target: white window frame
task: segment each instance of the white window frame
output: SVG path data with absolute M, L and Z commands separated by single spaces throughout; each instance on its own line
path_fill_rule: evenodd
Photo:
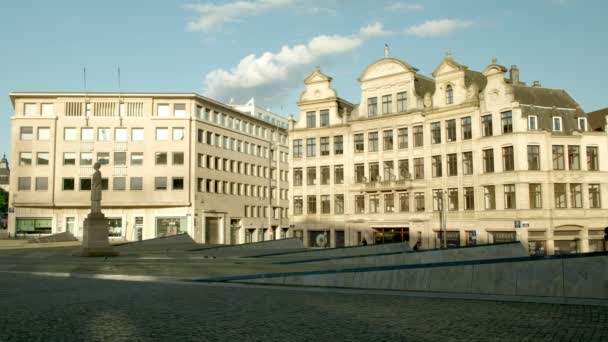
M 98 141 L 111 141 L 112 137 L 112 133 L 111 128 L 105 127 L 99 127 L 98 129 L 98 133 L 97 135 Z
M 563 122 L 561 117 L 557 116 L 553 116 L 552 119 L 552 130 L 556 132 L 562 132 L 563 130 Z M 556 121 L 554 120 L 558 119 L 559 123 L 559 129 L 556 129 L 556 124 L 555 126 Z
M 38 116 L 40 115 L 39 108 L 38 104 L 34 103 L 24 103 L 23 115 L 26 116 Z
M 169 139 L 169 128 L 165 127 L 157 127 L 155 131 L 155 140 L 158 141 L 168 141 Z
M 174 127 L 172 130 L 172 137 L 173 141 L 183 141 L 185 138 L 185 129 L 182 127 Z
M 577 120 L 577 125 L 579 130 L 583 131 L 587 131 L 587 118 L 583 117 L 578 117 Z
M 94 141 L 94 129 L 89 127 L 85 127 L 81 128 L 81 141 L 87 141 L 91 142 Z M 85 132 L 87 132 L 90 134 L 85 134 Z
M 132 141 L 143 141 L 145 136 L 144 135 L 144 128 L 132 128 L 131 131 L 131 135 Z
M 37 139 L 40 141 L 46 141 L 50 140 L 50 127 L 38 127 L 37 130 Z
M 115 141 L 118 142 L 127 142 L 128 140 L 128 129 L 123 127 L 121 128 L 115 128 Z
M 161 103 L 163 104 L 157 104 L 157 117 L 169 117 L 170 115 L 170 105 L 165 103 Z
M 41 115 L 44 116 L 53 116 L 54 114 L 54 104 L 52 103 L 42 103 L 41 106 Z
M 77 129 L 74 127 L 64 127 L 64 141 L 76 141 L 78 137 L 77 133 Z M 68 134 L 68 132 L 72 133 L 73 134 Z
M 538 119 L 537 115 L 529 115 L 528 118 L 528 130 L 534 130 L 532 131 L 538 130 Z M 532 122 L 534 123 L 534 127 L 532 127 Z

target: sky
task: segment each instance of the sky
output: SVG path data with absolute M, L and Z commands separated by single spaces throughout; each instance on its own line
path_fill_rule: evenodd
M 481 1 L 313 0 L 172 0 L 74 0 L 0 1 L 0 154 L 9 152 L 11 118 L 14 112 L 7 94 L 22 91 L 84 91 L 83 68 L 87 70 L 87 91 L 118 91 L 117 68 L 121 69 L 121 90 L 125 92 L 196 92 L 224 102 L 244 103 L 254 95 L 257 103 L 285 116 L 297 112 L 297 100 L 304 87 L 303 80 L 318 66 L 331 77 L 339 96 L 353 103 L 360 103 L 360 85 L 357 80 L 367 65 L 383 57 L 384 44 L 389 44 L 391 56 L 405 61 L 428 76 L 443 59 L 447 50 L 451 50 L 455 61 L 481 72 L 496 56 L 498 63 L 508 67 L 517 63 L 522 81 L 538 80 L 546 87 L 566 89 L 587 112 L 608 107 L 605 60 L 608 53 L 607 29 L 605 23 L 608 1 L 542 0 Z

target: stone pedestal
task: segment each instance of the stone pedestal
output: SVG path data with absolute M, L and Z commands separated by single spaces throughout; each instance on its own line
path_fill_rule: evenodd
M 101 212 L 96 214 L 90 213 L 84 222 L 83 238 L 81 256 L 90 257 L 96 257 L 117 256 L 118 254 L 109 243 L 108 238 L 109 231 L 108 220 Z

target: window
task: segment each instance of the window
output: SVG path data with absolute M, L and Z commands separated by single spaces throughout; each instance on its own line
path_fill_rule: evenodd
M 131 133 L 132 137 L 132 141 L 144 141 L 144 129 L 142 128 L 132 128 Z
M 73 141 L 77 140 L 77 132 L 76 128 L 71 127 L 67 127 L 65 128 L 64 129 L 64 140 L 67 141 Z M 32 140 L 31 135 L 29 139 L 21 139 L 24 140 Z M 29 127 L 30 129 L 30 133 L 32 133 L 31 131 L 31 127 Z M 23 126 L 22 129 L 24 128 Z
M 364 213 L 365 211 L 365 199 L 364 195 L 355 195 L 355 213 L 359 213 L 357 214 Z
M 446 87 L 446 93 L 445 91 L 446 100 L 446 104 L 449 105 L 454 103 L 454 97 L 453 90 L 452 86 L 448 84 Z
M 316 153 L 316 138 L 308 138 L 307 141 L 307 157 L 315 157 Z
M 432 191 L 433 205 L 433 210 L 436 211 L 442 210 L 443 202 L 444 198 L 443 197 L 443 191 L 439 189 L 433 189 Z
M 501 114 L 502 132 L 503 134 L 512 133 L 513 131 L 512 114 L 511 110 L 506 112 L 502 112 Z
M 440 155 L 436 156 L 432 156 L 432 177 L 442 177 L 442 159 Z
M 491 185 L 492 186 L 484 186 L 484 191 L 485 209 L 490 210 L 492 210 L 496 208 L 495 203 L 495 186 Z
M 31 189 L 31 178 L 29 177 L 18 177 L 18 190 L 21 191 L 30 191 Z
M 170 114 L 169 104 L 157 104 L 157 116 L 160 117 L 168 117 Z
M 343 153 L 343 136 L 341 135 L 339 136 L 334 136 L 334 155 L 342 155 Z
M 516 200 L 515 185 L 513 184 L 508 184 L 504 185 L 504 209 L 515 209 L 516 207 Z
M 39 165 L 49 165 L 49 153 L 47 152 L 38 152 L 37 155 L 37 159 L 36 164 Z
M 424 158 L 414 158 L 414 178 L 417 179 L 424 179 Z
M 94 140 L 94 132 L 93 128 L 92 128 L 86 127 L 88 128 L 81 128 L 81 140 L 84 141 L 89 141 L 89 142 Z
M 167 165 L 167 153 L 165 152 L 156 152 L 155 155 L 155 165 Z
M 426 211 L 425 210 L 425 202 L 424 193 L 422 192 L 416 192 L 414 195 L 415 206 L 415 210 L 418 212 Z
M 384 194 L 384 212 L 387 213 L 391 213 L 395 211 L 394 204 L 394 194 L 392 193 L 388 193 L 390 194 Z
M 32 165 L 32 153 L 30 152 L 21 152 L 19 155 L 19 165 L 22 166 L 28 166 Z
M 48 178 L 46 177 L 36 177 L 35 180 L 35 191 L 47 191 L 48 189 Z
M 131 155 L 131 164 L 132 166 L 136 166 L 143 165 L 143 153 L 141 152 L 132 152 Z
M 143 188 L 143 178 L 141 177 L 131 177 L 129 180 L 130 184 L 129 186 L 131 190 L 142 190 Z
M 92 184 L 91 182 L 91 178 L 80 178 L 79 181 L 79 190 L 82 191 L 90 191 L 91 189 Z
M 455 154 L 448 154 L 447 157 L 447 175 L 450 176 L 457 176 L 457 154 L 453 153 Z
M 577 124 L 578 130 L 583 131 L 587 131 L 587 119 L 584 117 L 578 117 L 577 120 Z
M 93 153 L 91 152 L 81 152 L 80 155 L 80 165 L 83 166 L 89 166 L 93 165 Z
M 117 166 L 122 166 L 126 165 L 126 152 L 114 152 L 114 165 Z
M 446 141 L 448 142 L 452 142 L 456 141 L 456 119 L 446 120 Z
M 356 153 L 360 153 L 364 152 L 364 137 L 363 133 L 359 133 L 354 135 L 354 152 Z
M 379 195 L 375 194 L 371 194 L 367 197 L 369 197 L 369 212 L 372 213 L 378 213 L 379 211 Z
M 409 161 L 408 159 L 398 160 L 398 165 L 399 179 L 402 180 L 408 180 L 412 177 L 411 176 L 409 172 Z
M 110 160 L 110 153 L 108 152 L 98 152 L 97 155 L 97 161 L 102 165 L 108 165 Z
M 368 151 L 371 152 L 377 152 L 378 150 L 378 132 L 369 132 L 368 135 Z
M 344 195 L 342 194 L 336 194 L 334 197 L 334 214 L 344 214 Z
M 343 184 L 344 182 L 344 170 L 343 165 L 335 165 L 334 168 L 334 184 Z
M 172 159 L 173 165 L 183 165 L 184 163 L 184 153 L 182 152 L 173 152 L 172 155 Z
M 124 177 L 114 177 L 113 180 L 113 190 L 116 191 L 122 191 L 126 190 L 126 178 Z
M 463 140 L 468 140 L 472 139 L 472 130 L 471 117 L 469 116 L 461 119 L 461 123 L 462 137 Z
M 315 185 L 316 183 L 316 167 L 308 167 L 307 170 L 307 185 Z
M 441 127 L 440 122 L 433 122 L 435 123 L 431 123 L 430 128 L 431 126 L 431 143 L 433 144 L 437 144 L 441 143 Z
M 456 188 L 451 188 L 449 189 L 448 190 L 448 210 L 453 211 L 457 211 L 459 207 L 459 196 L 458 189 Z
M 560 117 L 553 117 L 552 119 L 552 123 L 553 131 L 560 132 L 562 131 L 562 118 Z
M 294 215 L 302 215 L 303 213 L 303 201 L 302 196 L 294 196 Z
M 167 178 L 165 177 L 155 177 L 155 190 L 167 190 Z
M 41 112 L 42 116 L 53 116 L 54 112 L 54 104 L 52 103 L 42 103 L 41 106 Z
M 177 117 L 186 117 L 186 105 L 184 104 L 174 104 L 174 116 Z
M 183 190 L 184 188 L 184 179 L 180 177 L 175 177 L 173 178 L 172 179 L 172 190 Z
M 587 162 L 587 170 L 590 171 L 597 171 L 599 170 L 598 163 L 598 147 L 592 146 L 588 146 L 587 148 L 586 146 Z
M 358 183 L 363 183 L 365 178 L 364 169 L 364 164 L 355 164 L 354 168 L 355 174 L 355 182 Z
M 310 214 L 316 214 L 317 212 L 317 203 L 316 205 L 317 200 L 316 196 L 307 196 L 307 213 Z
M 408 128 L 401 128 L 399 129 L 398 130 L 398 148 L 401 149 L 407 149 L 408 147 Z
M 307 128 L 315 128 L 316 126 L 316 112 L 307 112 Z
M 321 195 L 321 214 L 329 214 L 330 212 L 330 196 L 328 195 Z
M 578 183 L 573 183 L 571 184 L 570 185 L 570 204 L 572 208 L 582 208 L 582 184 Z
M 567 207 L 566 200 L 566 184 L 564 183 L 555 183 L 554 186 L 554 204 L 555 208 L 565 208 Z
M 528 161 L 528 170 L 540 170 L 540 147 L 537 145 L 528 145 L 527 147 Z
M 465 187 L 463 188 L 464 206 L 464 210 L 474 210 L 475 206 L 474 201 L 474 188 L 472 187 Z
M 377 116 L 377 98 L 375 97 L 371 98 L 368 98 L 368 117 L 373 117 Z
M 383 170 L 383 178 L 385 181 L 394 180 L 395 178 L 394 167 L 394 163 L 391 159 L 391 161 L 384 161 Z
M 321 127 L 325 127 L 329 126 L 329 110 L 321 110 L 320 113 L 320 125 Z
M 387 130 L 383 131 L 383 150 L 386 151 L 393 150 L 393 130 Z
M 303 175 L 302 172 L 302 168 L 294 168 L 293 171 L 293 185 L 296 186 L 301 186 L 302 184 L 302 179 Z
M 529 201 L 530 209 L 538 209 L 542 208 L 542 191 L 541 184 L 535 184 L 531 183 L 530 185 L 529 183 Z
M 63 165 L 76 165 L 76 153 L 72 152 L 64 152 L 63 157 Z
M 592 208 L 601 208 L 600 189 L 600 185 L 598 184 L 589 184 L 588 186 L 589 198 L 589 207 Z
M 115 131 L 115 141 L 120 142 L 124 142 L 128 141 L 128 132 L 127 128 L 116 128 Z
M 329 156 L 330 152 L 329 141 L 329 137 L 321 137 L 320 140 L 320 155 L 323 156 Z
M 112 136 L 112 133 L 110 128 L 98 128 L 98 141 L 110 141 Z
M 301 158 L 302 156 L 302 140 L 300 139 L 296 139 L 298 140 L 293 140 L 292 144 L 293 150 L 293 158 Z
M 462 155 L 462 161 L 463 175 L 472 175 L 473 173 L 473 155 L 471 151 L 467 152 L 463 152 Z
M 528 118 L 528 130 L 538 130 L 538 119 L 536 115 L 529 115 Z
M 38 132 L 37 136 L 38 140 L 42 141 L 46 141 L 50 139 L 50 128 L 48 127 L 38 127 Z
M 382 114 L 388 114 L 392 113 L 392 95 L 386 95 L 382 96 Z
M 75 182 L 74 178 L 63 178 L 62 181 L 62 190 L 67 191 L 71 191 L 75 190 Z
M 38 108 L 37 104 L 33 103 L 24 103 L 24 116 L 37 116 L 39 115 Z
M 182 127 L 178 128 L 173 128 L 173 141 L 180 141 L 184 140 L 185 135 L 184 134 L 184 128 L 180 128 Z M 224 148 L 226 148 L 226 145 L 224 145 Z
M 31 127 L 20 127 L 20 140 L 33 140 L 33 128 Z
M 552 151 L 553 169 L 556 170 L 564 170 L 565 168 L 564 146 L 562 145 L 553 145 L 552 147 Z
M 492 136 L 493 134 L 492 115 L 485 115 L 481 117 L 482 131 L 482 135 L 483 137 Z
M 156 128 L 156 141 L 167 141 L 168 139 L 168 128 Z
M 419 147 L 423 146 L 423 126 L 421 125 L 417 126 L 415 126 L 413 127 L 413 131 L 414 147 Z
M 483 163 L 484 173 L 490 173 L 494 172 L 494 158 L 493 149 L 487 149 L 483 150 Z
M 330 167 L 328 166 L 322 166 L 320 167 L 321 173 L 321 185 L 328 185 L 330 182 Z
M 409 212 L 410 208 L 409 203 L 409 193 L 407 192 L 401 192 L 403 193 L 399 193 L 399 211 L 402 212 Z
M 569 169 L 572 170 L 580 170 L 580 147 L 575 145 L 568 145 L 568 159 Z
M 400 112 L 406 112 L 407 110 L 407 92 L 399 92 L 401 93 L 397 93 L 397 111 Z
M 503 162 L 503 171 L 513 171 L 514 169 L 514 155 L 513 146 L 507 146 L 502 148 Z

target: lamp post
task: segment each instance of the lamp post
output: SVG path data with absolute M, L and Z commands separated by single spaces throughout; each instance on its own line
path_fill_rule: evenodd
M 443 190 L 439 190 L 440 200 L 440 227 L 442 234 L 442 248 L 447 249 L 447 213 L 446 209 L 444 196 L 447 192 L 442 189 Z

